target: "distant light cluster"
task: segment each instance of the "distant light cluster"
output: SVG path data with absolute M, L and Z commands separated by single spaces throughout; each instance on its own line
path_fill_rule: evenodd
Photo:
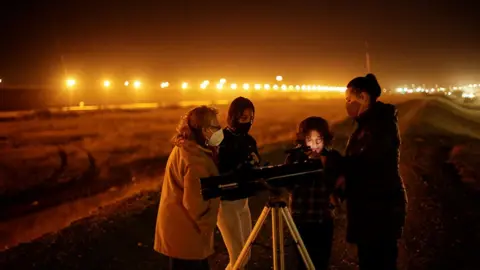
M 460 91 L 462 92 L 462 97 L 467 98 L 475 98 L 480 89 L 480 84 L 470 84 L 468 85 L 456 86 L 452 86 L 447 88 L 443 87 L 428 88 L 420 87 L 415 87 L 413 84 L 411 88 L 407 87 L 402 87 L 396 88 L 396 92 L 402 94 L 419 93 L 436 94 L 434 93 L 444 94 L 450 96 L 453 92 Z

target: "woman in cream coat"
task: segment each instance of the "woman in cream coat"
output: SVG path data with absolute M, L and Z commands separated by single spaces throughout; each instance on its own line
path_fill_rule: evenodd
M 216 163 L 217 149 L 223 138 L 223 132 L 218 122 L 217 111 L 212 107 L 202 106 L 191 110 L 181 121 L 177 130 L 177 134 L 173 140 L 175 146 L 172 151 L 167 162 L 157 219 L 154 249 L 168 258 L 169 269 L 180 269 L 184 270 L 193 269 L 198 270 L 209 269 L 208 257 L 214 253 L 213 244 L 214 230 L 216 226 L 219 206 L 219 199 L 203 201 L 200 190 L 200 178 L 219 175 Z

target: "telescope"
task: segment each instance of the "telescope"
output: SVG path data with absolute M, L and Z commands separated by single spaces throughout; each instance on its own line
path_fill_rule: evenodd
M 321 160 L 317 159 L 309 159 L 305 153 L 306 147 L 296 147 L 285 152 L 296 156 L 294 163 L 271 166 L 256 167 L 248 166 L 243 166 L 229 173 L 218 176 L 209 177 L 200 179 L 202 196 L 204 200 L 207 200 L 227 195 L 236 199 L 246 198 L 254 195 L 258 192 L 265 190 L 304 184 L 308 185 L 310 183 L 301 183 L 307 181 L 312 181 L 310 177 L 305 178 L 301 176 L 312 174 L 316 174 L 323 172 L 323 166 Z
M 258 192 L 264 190 L 268 190 L 272 193 L 280 193 L 277 188 L 310 185 L 308 182 L 314 181 L 322 178 L 310 177 L 302 177 L 307 175 L 318 174 L 323 171 L 323 166 L 321 160 L 317 159 L 309 159 L 308 156 L 310 149 L 304 146 L 300 146 L 286 151 L 295 162 L 289 163 L 282 165 L 258 167 L 244 165 L 235 170 L 230 173 L 212 177 L 200 178 L 202 198 L 207 200 L 227 195 L 236 199 L 246 198 L 254 195 Z M 243 247 L 241 252 L 232 269 L 242 269 L 245 264 L 252 245 L 257 237 L 269 214 L 271 213 L 272 222 L 271 226 L 272 230 L 272 248 L 273 270 L 285 270 L 284 247 L 284 231 L 283 227 L 285 222 L 295 243 L 305 265 L 307 270 L 314 270 L 315 267 L 300 235 L 285 201 L 276 196 L 271 196 L 254 226 Z

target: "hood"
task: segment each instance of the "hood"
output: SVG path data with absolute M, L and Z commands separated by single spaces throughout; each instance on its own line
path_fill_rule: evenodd
M 359 124 L 360 124 L 371 121 L 382 122 L 388 122 L 392 121 L 397 122 L 397 114 L 398 114 L 397 110 L 395 106 L 391 104 L 386 104 L 382 102 L 378 101 L 372 105 L 369 109 L 362 114 L 356 119 Z

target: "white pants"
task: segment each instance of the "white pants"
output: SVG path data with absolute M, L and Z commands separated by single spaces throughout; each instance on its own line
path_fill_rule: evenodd
M 240 254 L 242 249 L 252 230 L 252 223 L 250 210 L 248 202 L 248 199 L 240 199 L 242 200 L 230 201 L 221 201 L 218 217 L 217 225 L 221 233 L 229 255 L 229 263 L 226 269 L 228 270 L 232 269 L 236 261 Z M 248 254 L 248 261 L 250 254 Z

